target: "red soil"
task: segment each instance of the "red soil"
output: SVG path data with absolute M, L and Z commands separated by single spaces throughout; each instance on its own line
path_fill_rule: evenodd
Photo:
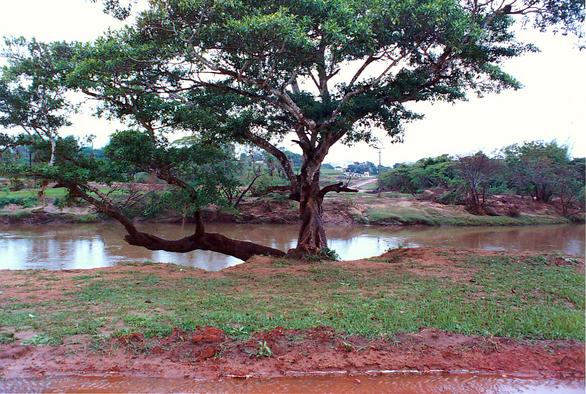
M 518 341 L 502 338 L 474 337 L 447 333 L 433 329 L 422 329 L 419 333 L 399 335 L 392 339 L 367 339 L 355 336 L 342 337 L 326 326 L 307 330 L 291 330 L 280 328 L 257 334 L 247 341 L 228 338 L 221 329 L 205 327 L 190 333 L 177 329 L 167 338 L 145 338 L 140 334 L 132 334 L 114 339 L 100 352 L 88 350 L 87 340 L 76 345 L 46 346 L 22 346 L 0 345 L 0 375 L 6 378 L 17 377 L 55 375 L 95 375 L 112 374 L 128 376 L 170 377 L 184 377 L 204 379 L 216 379 L 221 377 L 278 376 L 312 372 L 373 373 L 386 370 L 431 372 L 436 371 L 472 371 L 486 373 L 502 373 L 529 377 L 584 378 L 585 355 L 583 343 L 576 341 Z M 259 345 L 264 343 L 269 347 L 273 354 L 262 356 L 259 351 Z

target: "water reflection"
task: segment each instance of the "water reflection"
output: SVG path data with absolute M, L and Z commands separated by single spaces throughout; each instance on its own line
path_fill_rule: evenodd
M 133 378 L 112 376 L 106 377 L 48 377 L 36 379 L 18 379 L 0 380 L 0 391 L 5 392 L 42 392 L 46 393 L 85 392 L 100 393 L 123 392 L 158 393 L 171 392 L 196 393 L 277 393 L 281 392 L 292 393 L 388 393 L 401 394 L 424 393 L 434 394 L 443 393 L 492 393 L 575 394 L 584 392 L 584 380 L 524 379 L 477 375 L 432 375 L 356 376 L 318 376 L 286 377 L 267 379 L 227 379 L 209 382 L 184 379 Z
M 94 268 L 114 265 L 122 261 L 138 261 L 169 262 L 214 271 L 241 263 L 238 259 L 207 251 L 200 251 L 183 254 L 154 251 L 128 245 L 123 240 L 124 230 L 120 225 L 111 224 L 63 225 L 33 226 L 29 225 L 13 225 L 0 227 L 0 269 L 31 269 L 38 268 L 59 269 Z M 543 226 L 480 228 L 432 228 L 426 227 L 401 229 L 369 226 L 328 228 L 329 245 L 344 259 L 356 259 L 380 254 L 387 249 L 399 246 L 412 247 L 426 246 L 475 248 L 487 250 L 532 251 L 557 251 L 576 256 L 584 255 L 584 225 L 565 225 L 561 226 Z M 262 243 L 285 251 L 295 245 L 298 227 L 287 225 L 250 225 L 214 224 L 208 226 L 208 231 L 218 231 L 234 238 Z M 192 227 L 167 224 L 144 224 L 146 230 L 167 238 L 180 238 L 193 231 Z

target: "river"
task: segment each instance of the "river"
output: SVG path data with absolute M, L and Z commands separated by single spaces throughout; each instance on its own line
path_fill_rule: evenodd
M 154 251 L 126 244 L 123 239 L 124 233 L 122 226 L 114 223 L 96 224 L 13 225 L 0 227 L 0 269 L 85 269 L 112 266 L 122 262 L 141 262 L 145 261 L 180 264 L 215 271 L 241 263 L 239 259 L 211 252 L 199 251 L 183 254 Z M 575 256 L 583 256 L 585 245 L 585 225 L 551 225 L 547 226 L 501 227 L 420 227 L 397 228 L 370 226 L 332 227 L 327 229 L 329 244 L 345 261 L 379 255 L 389 248 L 404 247 L 451 247 L 503 251 L 515 251 L 559 252 Z M 209 232 L 220 232 L 230 237 L 257 242 L 286 251 L 296 243 L 298 225 L 211 224 L 206 227 Z M 180 238 L 190 233 L 193 228 L 189 225 L 158 224 L 150 223 L 139 226 L 146 231 L 168 238 Z

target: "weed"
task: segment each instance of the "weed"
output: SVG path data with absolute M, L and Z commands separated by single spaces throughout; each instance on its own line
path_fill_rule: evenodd
M 291 265 L 291 264 L 288 260 L 284 259 L 278 259 L 273 262 L 273 266 L 279 268 L 283 268 Z
M 342 347 L 343 347 L 345 351 L 350 352 L 353 350 L 354 350 L 354 346 L 350 343 L 345 341 L 342 341 Z
M 245 338 L 249 336 L 250 332 L 247 327 L 243 326 L 228 326 L 225 330 L 226 334 L 227 334 L 232 337 L 239 338 Z
M 258 341 L 257 345 L 256 356 L 259 357 L 271 357 L 273 353 L 266 341 Z
M 160 277 L 156 275 L 154 275 L 150 274 L 152 275 L 148 275 L 143 279 L 143 283 L 149 285 L 156 285 L 160 283 Z
M 97 352 L 103 352 L 105 349 L 108 341 L 108 337 L 104 335 L 97 334 L 92 336 L 90 347 L 91 350 Z
M 332 261 L 336 261 L 340 260 L 340 257 L 335 250 L 328 247 L 323 247 L 325 248 L 320 249 L 319 253 L 315 254 L 309 254 L 304 256 L 304 260 L 311 262 L 318 262 L 324 260 Z
M 142 332 L 147 337 L 164 337 L 170 335 L 172 330 L 172 325 L 167 322 L 165 322 L 163 316 L 150 316 L 128 315 L 123 317 L 124 321 L 133 332 Z
M 338 254 L 335 250 L 328 247 L 325 247 L 320 250 L 320 254 L 323 258 L 327 260 L 336 261 L 340 260 L 340 256 Z
M 0 344 L 9 344 L 15 342 L 14 333 L 10 332 L 0 332 Z
M 43 345 L 57 345 L 61 342 L 52 337 L 42 334 L 38 334 L 27 340 L 23 340 L 22 343 L 24 345 L 36 345 L 34 346 Z

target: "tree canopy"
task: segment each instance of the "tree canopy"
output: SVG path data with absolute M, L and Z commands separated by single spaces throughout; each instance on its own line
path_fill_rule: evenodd
M 2 55 L 8 59 L 8 65 L 2 67 L 0 77 L 0 126 L 11 128 L 19 128 L 23 130 L 30 136 L 35 136 L 49 141 L 51 148 L 48 162 L 52 165 L 55 161 L 56 142 L 59 130 L 63 127 L 71 125 L 69 117 L 75 106 L 67 100 L 65 93 L 67 89 L 58 78 L 63 66 L 62 62 L 66 54 L 70 49 L 66 44 L 62 43 L 45 44 L 35 40 L 27 41 L 23 38 L 5 39 L 5 48 Z

